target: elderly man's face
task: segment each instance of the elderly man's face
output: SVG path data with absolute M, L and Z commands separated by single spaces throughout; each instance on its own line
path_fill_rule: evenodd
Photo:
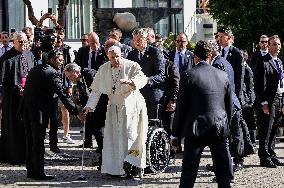
M 108 56 L 110 63 L 111 61 L 111 66 L 115 68 L 119 67 L 122 62 L 121 53 L 113 52 L 115 51 L 110 51 L 107 56 Z
M 19 51 L 21 52 L 25 50 L 27 39 L 26 35 L 23 35 L 19 37 L 18 36 L 17 40 L 12 41 L 14 42 L 14 48 Z
M 133 38 L 134 47 L 140 51 L 144 51 L 142 50 L 146 49 L 147 45 L 147 38 L 139 35 L 134 35 Z
M 74 83 L 78 82 L 80 79 L 80 71 L 78 72 L 71 72 L 65 71 L 65 75 L 68 79 Z

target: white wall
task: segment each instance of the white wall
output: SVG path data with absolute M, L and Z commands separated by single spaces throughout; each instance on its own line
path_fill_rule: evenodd
M 114 0 L 114 8 L 127 8 L 132 7 L 132 0 Z
M 195 17 L 196 5 L 196 0 L 183 0 L 183 5 L 184 5 L 183 9 L 184 17 L 184 31 L 188 36 L 188 38 L 190 41 L 196 32 L 196 21 Z

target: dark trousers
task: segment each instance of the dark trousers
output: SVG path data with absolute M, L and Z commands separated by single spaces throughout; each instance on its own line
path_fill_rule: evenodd
M 270 108 L 269 114 L 264 114 L 261 108 L 261 106 L 259 106 L 259 113 L 263 113 L 262 114 L 260 121 L 259 130 L 259 148 L 258 153 L 260 160 L 261 161 L 272 160 L 270 159 L 276 157 L 276 154 L 274 150 L 276 133 L 279 126 L 279 124 L 282 118 L 282 114 L 281 110 L 283 102 L 281 97 L 275 97 L 273 102 Z
M 218 140 L 198 140 L 190 137 L 186 137 L 184 143 L 184 151 L 183 156 L 182 171 L 180 183 L 180 188 L 193 188 L 197 175 L 199 165 L 202 152 L 206 146 L 209 146 L 211 153 L 216 176 L 218 185 L 219 188 L 226 188 L 230 187 L 231 172 L 230 165 L 231 156 L 227 149 L 227 144 L 226 139 Z
M 35 119 L 37 118 L 31 118 L 31 116 L 43 117 L 42 116 L 42 115 L 39 111 L 38 114 L 32 114 L 26 110 L 25 115 L 25 120 L 24 118 L 26 137 L 26 162 L 27 174 L 28 176 L 32 176 L 34 177 L 39 176 L 39 177 L 44 175 L 44 151 L 45 153 L 44 141 L 46 128 L 40 120 L 41 118 Z
M 255 110 L 251 107 L 247 107 L 242 109 L 243 118 L 245 121 L 247 125 L 250 136 L 250 139 L 253 145 L 256 146 L 256 121 L 254 111 Z
M 244 155 L 247 152 L 251 153 L 250 152 L 254 151 L 254 146 L 250 138 L 250 135 L 248 127 L 246 122 L 244 118 L 243 117 L 242 111 L 241 109 L 240 116 L 240 123 L 242 130 L 243 134 L 244 146 Z
M 85 129 L 85 145 L 88 146 L 86 145 L 92 146 L 92 135 L 94 135 L 97 143 L 98 145 L 98 149 L 100 153 L 102 152 L 103 144 L 103 134 L 102 129 L 105 125 L 106 113 L 107 111 L 108 97 L 106 94 L 102 94 L 99 99 L 98 103 L 94 112 L 88 114 L 86 118 Z
M 242 110 L 234 109 L 234 112 L 233 117 L 231 123 L 230 131 L 231 133 L 231 139 L 230 148 L 231 154 L 234 158 L 233 160 L 235 164 L 238 163 L 243 163 L 244 148 L 244 144 L 243 133 L 240 121 L 241 111 Z
M 98 153 L 102 153 L 103 145 L 103 130 L 104 124 L 99 124 L 96 122 L 97 116 L 99 114 L 96 114 L 92 112 L 93 113 L 88 113 L 86 117 L 85 128 L 85 145 L 92 145 L 92 135 L 94 135 L 98 146 Z
M 58 134 L 57 136 L 58 132 L 59 123 L 58 110 L 58 97 L 55 97 L 53 101 L 53 109 L 50 115 L 50 119 L 49 117 L 50 122 L 49 139 L 49 145 L 52 147 L 57 146 L 58 140 Z

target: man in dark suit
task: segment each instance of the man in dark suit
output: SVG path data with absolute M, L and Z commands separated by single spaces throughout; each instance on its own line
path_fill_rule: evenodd
M 148 45 L 147 40 L 147 36 L 148 34 L 146 30 L 142 28 L 133 31 L 133 40 L 135 48 L 133 51 L 129 52 L 127 59 L 138 62 L 142 69 L 142 71 L 148 78 L 147 85 L 140 90 L 145 100 L 147 108 L 148 118 L 151 119 L 157 119 L 157 110 L 158 104 L 163 94 L 164 87 L 165 73 L 165 64 L 163 60 L 163 57 L 159 50 L 151 45 Z
M 242 52 L 245 68 L 244 81 L 243 93 L 242 110 L 243 117 L 247 124 L 251 141 L 256 151 L 256 124 L 254 114 L 254 110 L 253 108 L 255 99 L 254 82 L 254 76 L 252 70 L 248 64 L 247 65 L 248 54 L 246 50 L 242 50 L 241 52 Z
M 222 48 L 221 55 L 223 57 L 230 63 L 233 68 L 234 72 L 235 92 L 240 102 L 242 101 L 242 91 L 244 75 L 244 66 L 241 53 L 239 49 L 233 46 L 234 41 L 234 37 L 232 32 L 230 28 L 226 27 L 220 27 L 218 30 L 218 39 L 219 43 Z
M 89 70 L 85 69 L 81 71 L 81 67 L 79 66 L 75 63 L 71 63 L 65 66 L 64 72 L 67 78 L 76 84 L 75 90 L 76 90 L 73 95 L 73 100 L 75 104 L 83 108 L 87 103 L 89 96 L 90 91 L 90 87 L 93 81 L 93 77 Z M 97 124 L 96 119 L 99 115 L 105 117 L 105 114 L 101 114 L 97 113 L 100 111 L 96 111 L 92 112 L 89 112 L 86 116 L 85 126 L 93 127 L 93 131 L 98 147 L 97 151 L 96 149 L 95 159 L 97 159 L 93 161 L 93 164 L 100 166 L 101 164 L 102 158 L 101 160 L 103 145 L 103 129 L 102 129 L 104 125 L 103 123 Z M 108 99 L 107 101 L 107 97 L 106 100 L 100 100 L 100 102 L 104 102 L 107 103 Z M 100 106 L 106 107 L 107 104 L 104 104 Z
M 260 165 L 264 167 L 273 168 L 284 165 L 284 163 L 278 159 L 274 150 L 274 144 L 277 130 L 279 126 L 279 123 L 283 114 L 283 95 L 284 91 L 283 82 L 284 75 L 283 70 L 283 64 L 281 60 L 277 57 L 279 53 L 281 48 L 281 44 L 280 39 L 277 35 L 271 36 L 268 41 L 268 54 L 260 58 L 255 70 L 255 84 L 256 100 L 255 104 L 261 119 L 259 121 L 260 123 L 258 127 L 259 132 L 259 148 L 258 153 L 260 160 Z
M 175 63 L 179 69 L 179 73 L 181 74 L 185 71 L 190 69 L 194 66 L 194 62 L 193 53 L 188 50 L 187 51 L 188 40 L 187 36 L 185 33 L 181 32 L 182 33 L 179 33 L 176 39 L 176 50 L 170 51 L 169 54 L 169 60 Z
M 62 87 L 61 73 L 59 71 L 64 61 L 63 54 L 61 51 L 53 50 L 48 54 L 48 63 L 36 66 L 35 68 L 31 70 L 26 82 L 24 93 L 24 120 L 26 136 L 26 159 L 27 177 L 38 180 L 50 180 L 54 177 L 45 175 L 44 170 L 44 149 L 45 128 L 46 128 L 43 124 L 43 117 L 48 117 L 52 114 L 53 106 L 53 97 L 56 92 L 60 99 L 71 114 L 78 115 L 79 119 L 83 119 L 82 113 L 80 116 L 78 110 L 74 104 L 68 96 L 64 94 Z
M 74 61 L 75 61 L 75 63 L 79 65 L 82 69 L 87 68 L 92 72 L 95 73 L 102 64 L 106 61 L 102 50 L 103 50 L 100 46 L 99 38 L 97 34 L 94 32 L 92 32 L 88 34 L 88 46 L 79 48 L 77 55 Z
M 102 64 L 104 64 L 106 61 L 102 48 L 100 48 L 99 38 L 97 34 L 94 32 L 92 32 L 88 34 L 88 43 L 89 45 L 85 47 L 81 47 L 78 51 L 78 53 L 75 60 L 75 63 L 81 67 L 81 70 L 88 69 L 89 72 L 94 76 L 96 72 Z M 100 114 L 95 116 L 96 120 L 95 119 L 96 125 L 86 124 L 85 129 L 85 139 L 84 146 L 88 148 L 93 148 L 92 135 L 96 135 L 100 134 L 96 128 L 94 128 L 98 126 L 100 127 L 104 127 L 105 123 L 106 111 L 108 99 L 107 95 L 103 94 L 100 98 L 98 104 L 98 105 L 94 112 L 96 114 Z M 83 145 L 79 146 L 82 147 Z
M 249 65 L 254 73 L 256 66 L 256 64 L 261 57 L 266 55 L 268 52 L 268 36 L 266 35 L 262 35 L 259 40 L 259 45 L 260 49 L 255 51 L 251 56 L 250 63 L 249 61 Z
M 200 159 L 203 149 L 207 146 L 209 146 L 211 151 L 216 176 L 219 187 L 225 188 L 230 187 L 230 157 L 227 145 L 227 140 L 230 134 L 230 124 L 232 113 L 232 102 L 230 85 L 226 73 L 209 65 L 211 49 L 207 43 L 203 41 L 199 41 L 196 45 L 194 53 L 195 57 L 196 66 L 182 75 L 180 90 L 174 122 L 174 129 L 171 142 L 174 147 L 177 143 L 177 138 L 185 137 L 182 170 L 180 185 L 181 188 L 189 188 L 193 187 L 197 175 Z

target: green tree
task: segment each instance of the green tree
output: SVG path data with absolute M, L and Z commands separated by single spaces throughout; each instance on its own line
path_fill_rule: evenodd
M 283 14 L 284 8 L 284 0 L 210 0 L 209 5 L 210 13 L 219 25 L 225 25 L 230 26 L 234 34 L 235 38 L 235 45 L 242 49 L 246 49 L 250 51 L 258 45 L 259 38 L 262 34 L 271 35 L 277 34 L 284 39 L 284 18 Z

